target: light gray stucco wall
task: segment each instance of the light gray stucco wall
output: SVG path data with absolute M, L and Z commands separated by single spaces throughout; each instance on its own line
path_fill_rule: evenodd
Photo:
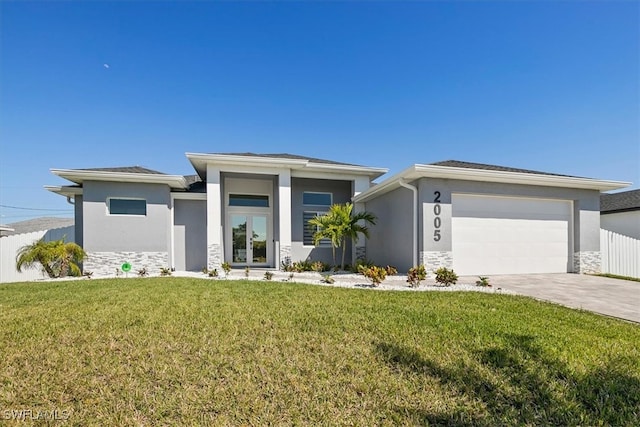
M 419 248 L 425 259 L 427 255 L 438 258 L 444 266 L 451 266 L 450 260 L 446 254 L 451 254 L 452 237 L 451 232 L 451 193 L 457 193 L 554 199 L 573 201 L 574 210 L 573 215 L 573 228 L 574 264 L 573 268 L 575 272 L 594 272 L 599 269 L 599 258 L 600 244 L 599 231 L 600 227 L 599 210 L 599 191 L 578 189 L 469 181 L 427 178 L 422 178 L 419 183 L 419 203 L 421 220 L 420 239 Z M 434 239 L 434 210 L 436 191 L 440 193 L 441 216 L 440 239 L 437 243 Z M 577 255 L 578 261 L 574 261 Z
M 110 274 L 125 261 L 131 262 L 133 271 L 144 267 L 155 274 L 157 269 L 169 266 L 170 226 L 170 191 L 168 186 L 163 184 L 116 183 L 107 182 L 85 181 L 83 185 L 83 247 L 89 256 L 84 265 L 84 269 L 99 274 Z M 108 215 L 107 198 L 141 198 L 147 201 L 147 216 L 119 215 Z M 130 258 L 135 257 L 135 264 Z
M 179 271 L 200 271 L 207 266 L 207 221 L 206 217 L 207 211 L 206 201 L 202 200 L 190 200 L 176 199 L 174 203 L 174 268 Z
M 291 228 L 292 238 L 292 251 L 291 258 L 293 262 L 308 259 L 330 263 L 333 263 L 331 247 L 324 247 L 304 246 L 303 241 L 304 226 L 303 215 L 304 211 L 322 211 L 327 210 L 327 207 L 321 206 L 307 206 L 303 205 L 303 194 L 305 191 L 316 192 L 328 192 L 333 194 L 333 204 L 350 202 L 352 195 L 352 181 L 315 179 L 303 178 L 291 178 L 292 215 Z M 345 263 L 351 263 L 351 243 L 349 242 L 346 248 Z M 342 253 L 340 249 L 336 249 L 336 253 L 337 263 L 340 263 Z
M 370 227 L 370 237 L 367 241 L 366 246 L 367 259 L 371 260 L 377 265 L 393 265 L 401 272 L 406 272 L 412 267 L 413 261 L 413 193 L 407 188 L 398 188 L 366 203 L 366 211 L 373 213 L 377 218 L 377 225 Z

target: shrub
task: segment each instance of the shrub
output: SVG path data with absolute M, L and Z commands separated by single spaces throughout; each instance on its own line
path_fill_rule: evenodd
M 458 278 L 457 274 L 452 270 L 450 270 L 444 267 L 441 267 L 435 271 L 435 278 L 436 282 L 444 286 L 449 286 L 456 283 Z
M 489 282 L 489 278 L 487 277 L 479 276 L 479 280 L 476 281 L 476 285 L 478 286 L 485 287 L 491 287 L 490 283 Z
M 427 275 L 425 267 L 422 263 L 421 265 L 412 268 L 408 271 L 407 280 L 411 287 L 418 287 L 423 279 L 424 281 Z
M 280 269 L 285 272 L 291 272 L 293 271 L 293 267 L 291 261 L 289 257 L 288 256 L 286 260 L 281 262 L 281 266 Z
M 163 276 L 169 276 L 173 273 L 172 272 L 170 268 L 161 268 L 160 271 L 160 275 Z
M 398 271 L 397 270 L 394 266 L 387 265 L 386 267 L 386 271 L 387 275 L 393 275 L 397 274 Z
M 84 271 L 83 273 L 83 277 L 84 276 L 88 278 L 91 278 L 93 274 L 93 272 L 89 271 Z
M 321 280 L 323 283 L 332 284 L 335 282 L 335 281 L 331 275 L 327 274 L 326 274 L 324 275 L 323 275 Z
M 217 269 L 213 269 L 209 271 L 208 272 L 208 276 L 211 277 L 218 277 L 218 271 Z
M 311 264 L 311 270 L 315 272 L 322 272 L 327 271 L 331 269 L 330 265 L 321 261 L 316 261 L 312 263 Z
M 246 266 L 244 272 L 245 278 L 249 278 L 250 272 L 250 267 L 248 266 Z
M 223 262 L 225 263 L 222 263 L 221 267 L 225 273 L 225 276 L 228 276 L 231 270 L 231 265 L 227 262 Z
M 269 281 L 272 280 L 274 273 L 270 271 L 265 271 L 264 275 L 264 279 Z
M 386 279 L 387 273 L 386 268 L 375 266 L 370 267 L 361 267 L 362 274 L 370 280 L 375 287 L 379 285 Z
M 304 260 L 306 261 L 298 261 L 294 263 L 293 264 L 292 268 L 294 272 L 298 272 L 299 273 L 303 272 L 312 271 L 312 265 L 310 261 Z
M 140 268 L 142 269 L 137 270 L 137 273 L 139 277 L 146 277 L 148 275 L 148 271 L 147 271 L 146 267 Z

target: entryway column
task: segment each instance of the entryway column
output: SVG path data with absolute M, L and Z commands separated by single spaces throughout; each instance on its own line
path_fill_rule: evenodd
M 221 184 L 220 169 L 211 165 L 207 165 L 207 181 L 206 185 L 207 193 L 207 233 L 208 265 L 209 269 L 219 269 L 224 260 L 222 236 L 222 209 Z
M 277 254 L 276 267 L 280 267 L 283 263 L 291 263 L 291 250 L 292 240 L 291 231 L 292 227 L 291 198 L 291 173 L 288 169 L 280 172 L 278 176 L 279 206 L 278 219 L 279 217 L 279 238 L 278 242 L 279 254 Z
M 352 263 L 355 263 L 358 259 L 366 260 L 366 238 L 360 234 L 358 240 L 352 247 Z M 356 178 L 353 183 L 353 197 L 367 190 L 370 186 L 369 177 L 365 176 Z M 366 207 L 364 203 L 355 203 L 353 207 L 353 212 L 354 214 L 365 211 Z

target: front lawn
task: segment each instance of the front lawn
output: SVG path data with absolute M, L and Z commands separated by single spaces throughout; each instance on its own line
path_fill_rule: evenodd
M 459 425 L 636 425 L 640 416 L 640 326 L 521 297 L 493 294 L 445 292 L 381 292 L 273 282 L 217 281 L 186 278 L 133 278 L 0 285 L 0 424 L 12 425 L 11 419 L 52 416 L 67 419 L 66 426 L 294 424 L 357 425 L 437 424 Z

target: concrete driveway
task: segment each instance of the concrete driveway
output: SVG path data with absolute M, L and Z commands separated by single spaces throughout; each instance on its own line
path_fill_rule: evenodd
M 530 275 L 512 275 L 490 276 L 490 282 L 493 287 L 499 287 L 524 295 L 574 308 L 582 309 L 640 323 L 640 282 L 577 274 L 532 274 Z

